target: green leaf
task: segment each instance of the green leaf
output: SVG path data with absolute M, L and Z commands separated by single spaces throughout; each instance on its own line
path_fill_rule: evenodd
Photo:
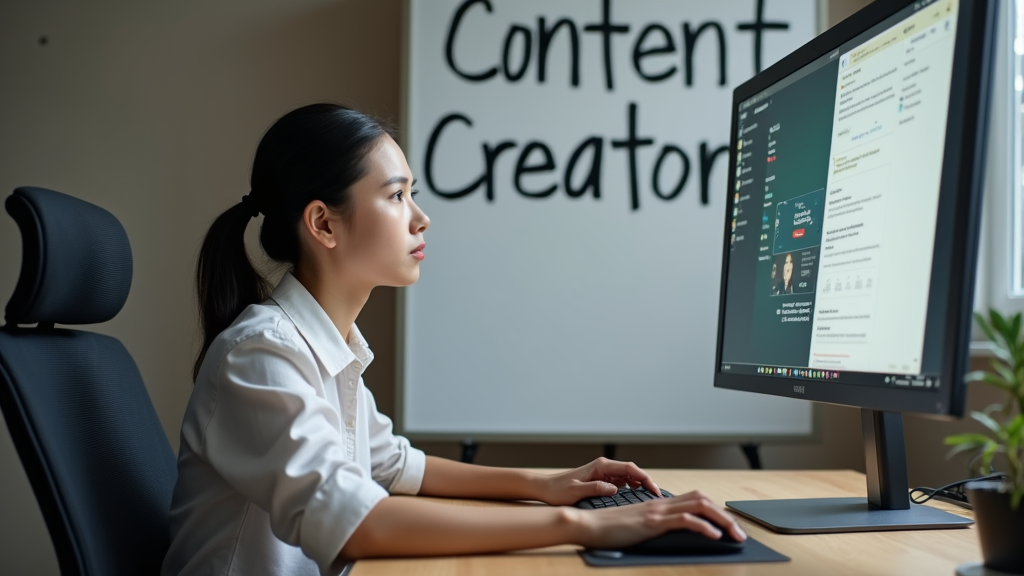
M 994 403 L 985 407 L 982 411 L 984 413 L 990 415 L 994 412 L 1000 412 L 1004 409 L 1004 405 L 999 403 Z
M 1012 369 L 1003 363 L 997 362 L 991 362 L 991 366 L 996 372 L 1008 385 L 1019 381 L 1019 379 Z
M 989 321 L 995 330 L 1001 334 L 1005 333 L 1007 328 L 1007 318 L 998 310 L 994 308 L 990 308 L 989 313 Z
M 1005 451 L 1008 453 L 1020 451 L 1019 450 L 1021 443 L 1021 438 L 1019 433 L 1009 435 L 1005 442 Z
M 1022 499 L 1022 496 L 1024 496 L 1024 487 L 1017 486 L 1012 492 L 1011 497 L 1011 509 L 1015 511 L 1018 509 Z
M 1004 434 L 1003 428 L 997 421 L 987 414 L 982 412 L 973 411 L 971 413 L 971 417 L 978 421 L 998 437 Z
M 982 469 L 986 471 L 986 473 L 991 473 L 992 467 L 992 462 L 995 455 L 1000 450 L 1000 446 L 996 442 L 990 441 L 983 449 L 981 455 L 982 465 Z
M 943 440 L 946 445 L 954 446 L 968 443 L 972 443 L 979 446 L 986 444 L 990 441 L 989 437 L 979 433 L 962 433 L 948 436 Z
M 1009 392 L 1013 392 L 1013 386 L 1002 378 L 994 374 L 985 372 L 980 380 L 998 388 Z
M 990 341 L 995 342 L 999 342 L 993 330 L 989 324 L 984 317 L 979 312 L 974 314 L 976 322 L 989 339 Z
M 995 340 L 990 350 L 996 359 L 991 361 L 994 362 L 999 361 L 1009 365 L 1015 365 L 1015 360 L 1013 356 L 1005 346 L 1005 345 Z
M 1008 352 L 1008 356 L 1012 359 L 1008 363 L 1015 363 L 1017 345 L 1017 335 L 1012 331 L 1012 327 L 1007 318 L 999 316 L 998 323 L 994 325 L 997 333 L 1000 337 L 1002 341 L 1002 347 Z
M 1009 327 L 1004 317 L 995 309 L 990 309 L 990 322 L 996 333 L 1006 341 L 1009 334 Z
M 1019 414 L 1005 426 L 1005 430 L 1007 438 L 1007 447 L 1015 447 L 1020 444 L 1022 436 L 1024 436 L 1024 415 Z
M 980 449 L 983 444 L 967 442 L 954 446 L 946 456 L 946 460 L 950 460 L 959 454 Z
M 982 370 L 978 370 L 967 373 L 964 378 L 966 382 L 972 382 L 983 381 L 984 377 L 988 372 Z

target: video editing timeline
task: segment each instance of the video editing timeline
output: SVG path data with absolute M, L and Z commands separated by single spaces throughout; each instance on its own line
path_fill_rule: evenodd
M 957 10 L 956 0 L 915 3 L 878 28 L 739 105 L 732 216 L 721 371 L 794 378 L 819 373 L 843 383 L 937 389 L 937 365 L 924 362 L 925 326 L 939 192 L 943 148 Z M 906 214 L 914 214 L 915 226 L 906 226 Z

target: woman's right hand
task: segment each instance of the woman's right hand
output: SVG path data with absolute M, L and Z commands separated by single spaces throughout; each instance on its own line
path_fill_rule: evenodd
M 712 539 L 719 539 L 722 535 L 716 525 L 727 531 L 738 542 L 747 538 L 733 516 L 698 491 L 669 498 L 657 499 L 638 504 L 597 510 L 580 510 L 578 515 L 579 525 L 577 544 L 592 548 L 613 549 L 627 547 L 674 529 L 685 529 L 703 534 Z

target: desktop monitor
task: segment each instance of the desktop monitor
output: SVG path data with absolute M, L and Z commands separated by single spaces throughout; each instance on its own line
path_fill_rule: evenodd
M 970 523 L 961 517 L 909 503 L 902 423 L 902 412 L 955 417 L 963 413 L 982 187 L 996 2 L 983 0 L 877 1 L 735 89 L 733 96 L 729 181 L 715 377 L 716 387 L 861 407 L 868 475 L 868 498 L 729 502 L 729 508 L 776 530 L 795 533 L 950 527 Z

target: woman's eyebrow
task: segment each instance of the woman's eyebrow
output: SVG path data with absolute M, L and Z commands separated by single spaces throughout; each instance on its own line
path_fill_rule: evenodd
M 393 176 L 386 181 L 381 187 L 386 187 L 396 183 L 404 184 L 409 183 L 409 179 L 404 176 Z M 413 179 L 410 185 L 415 185 L 417 182 L 417 180 Z

